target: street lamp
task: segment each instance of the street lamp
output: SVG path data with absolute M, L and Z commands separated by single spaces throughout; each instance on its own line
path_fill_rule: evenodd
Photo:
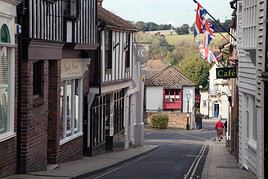
M 190 129 L 189 120 L 189 102 L 191 95 L 192 94 L 188 93 L 186 94 L 187 104 L 187 119 L 186 130 L 189 130 Z

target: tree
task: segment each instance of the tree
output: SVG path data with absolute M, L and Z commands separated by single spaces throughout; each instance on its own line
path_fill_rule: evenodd
M 189 32 L 190 26 L 188 24 L 184 24 L 180 27 L 177 27 L 175 31 L 178 33 L 176 34 L 182 35 L 189 34 Z
M 182 72 L 191 80 L 198 86 L 202 85 L 206 90 L 208 87 L 208 81 L 210 65 L 205 62 L 206 61 L 200 60 L 201 59 L 197 56 L 193 57 L 184 59 L 180 65 L 179 67 Z M 197 55 L 199 55 L 198 53 Z

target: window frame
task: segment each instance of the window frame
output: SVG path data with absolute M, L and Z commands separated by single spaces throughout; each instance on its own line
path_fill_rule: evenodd
M 125 55 L 125 66 L 126 68 L 130 68 L 130 58 L 131 60 L 130 56 L 130 52 L 131 42 L 130 44 L 131 38 L 131 34 L 132 33 L 128 32 L 126 34 L 126 44 L 125 42 L 126 46 L 124 47 Z
M 112 30 L 105 30 L 104 33 L 105 33 L 104 35 L 105 39 L 104 44 L 105 42 L 104 46 L 105 60 L 104 58 L 105 64 L 105 69 L 107 70 L 111 70 L 113 66 L 112 64 L 112 60 L 113 46 L 112 48 L 113 43 Z
M 62 145 L 66 143 L 83 135 L 82 129 L 82 125 L 83 121 L 82 118 L 83 98 L 83 79 L 81 78 L 75 78 L 73 79 L 65 79 L 60 83 L 62 83 L 61 88 L 60 112 L 61 126 L 61 134 L 60 145 Z M 67 130 L 68 126 L 67 125 L 67 107 L 68 109 L 67 102 L 67 97 L 69 97 L 70 97 L 71 97 L 70 102 L 70 110 L 71 108 L 70 115 L 70 130 Z M 71 91 L 69 95 L 69 96 L 68 95 L 67 86 L 69 85 L 68 82 L 70 82 L 71 86 Z M 76 94 L 78 94 L 78 99 L 74 99 L 76 98 Z M 75 105 L 75 101 L 77 101 L 78 105 Z M 77 113 L 77 119 L 76 121 L 75 117 Z M 77 124 L 77 127 L 75 127 L 75 124 Z M 77 89 L 76 87 L 77 84 Z

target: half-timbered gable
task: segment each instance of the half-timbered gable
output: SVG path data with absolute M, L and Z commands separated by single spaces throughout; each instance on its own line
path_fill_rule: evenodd
M 99 6 L 98 9 L 98 16 L 99 22 L 104 24 L 104 30 L 100 32 L 101 58 L 101 71 L 102 83 L 110 83 L 125 80 L 131 79 L 133 60 L 133 38 L 134 40 L 133 32 L 137 31 L 133 26 L 124 20 L 103 8 Z

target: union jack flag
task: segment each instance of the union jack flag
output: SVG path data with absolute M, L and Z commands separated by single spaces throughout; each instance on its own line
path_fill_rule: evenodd
M 205 16 L 207 12 L 200 4 L 201 3 L 197 3 L 196 18 L 194 32 L 194 36 L 196 36 L 198 34 L 203 33 L 205 29 L 204 30 L 204 26 L 206 22 Z
M 211 41 L 211 40 L 215 38 L 214 32 L 214 28 L 212 24 L 210 22 L 206 21 L 205 24 L 204 39 L 204 43 L 205 45 L 203 46 L 207 47 L 208 47 L 208 46 Z

